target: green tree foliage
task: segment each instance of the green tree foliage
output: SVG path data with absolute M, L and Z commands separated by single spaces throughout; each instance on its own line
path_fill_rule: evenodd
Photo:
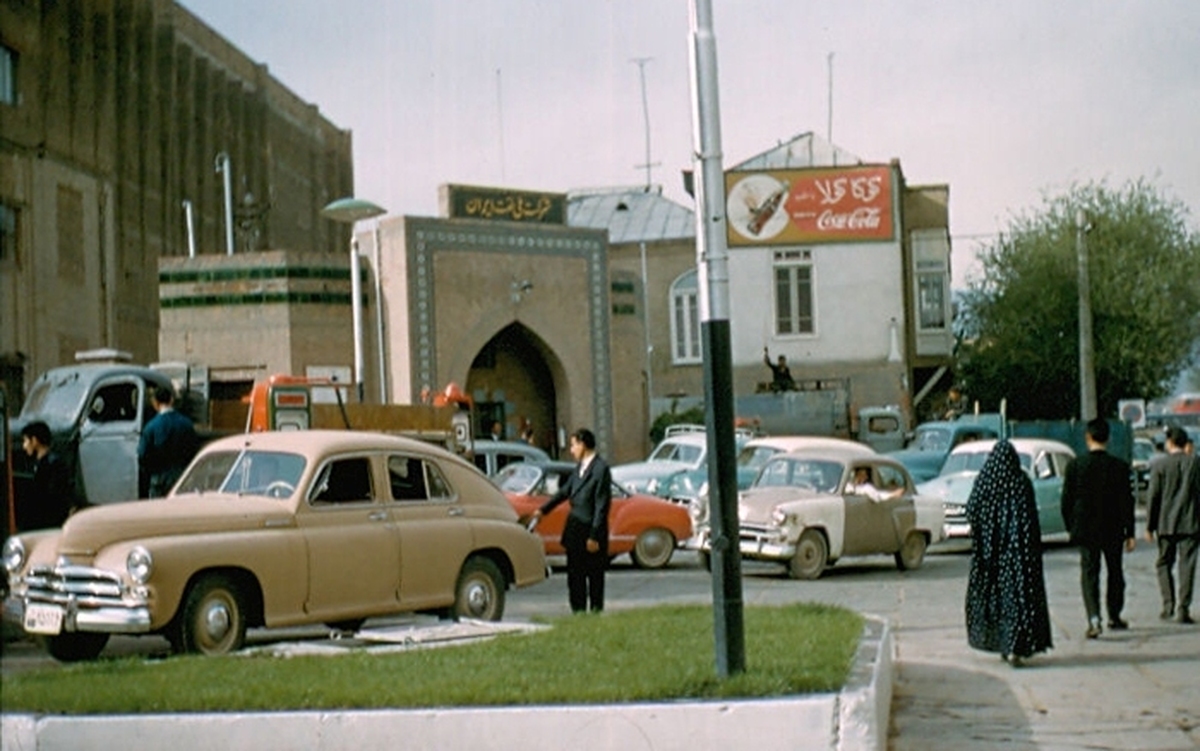
M 969 395 L 986 409 L 996 409 L 1005 398 L 1009 416 L 1019 419 L 1059 419 L 1079 416 L 1078 276 L 1077 211 L 1083 209 L 1090 225 L 1085 240 L 1089 261 L 1097 405 L 1100 416 L 1115 416 L 1119 399 L 1135 397 L 1154 398 L 1164 396 L 1200 350 L 1200 236 L 1187 226 L 1188 212 L 1183 203 L 1167 198 L 1146 181 L 1134 181 L 1116 190 L 1102 183 L 1074 187 L 1064 195 L 1046 198 L 1039 211 L 1013 218 L 1009 228 L 979 254 L 983 272 L 961 298 L 958 326 L 963 339 L 958 366 Z

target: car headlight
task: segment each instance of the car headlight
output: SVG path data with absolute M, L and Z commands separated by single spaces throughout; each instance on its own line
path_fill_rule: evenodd
M 694 525 L 698 525 L 707 521 L 708 514 L 707 503 L 702 499 L 692 499 L 688 504 L 689 513 Z
M 771 518 L 773 525 L 783 527 L 789 522 L 789 514 L 783 509 L 777 508 L 773 510 Z
M 147 583 L 153 571 L 153 559 L 149 551 L 143 547 L 137 546 L 130 550 L 126 559 L 126 565 L 127 571 L 133 580 L 140 584 Z
M 11 574 L 19 571 L 25 563 L 27 552 L 21 538 L 14 536 L 5 541 L 3 548 L 3 560 L 6 572 Z

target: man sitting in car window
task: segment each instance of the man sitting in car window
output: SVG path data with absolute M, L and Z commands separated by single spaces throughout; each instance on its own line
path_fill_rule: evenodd
M 862 495 L 870 498 L 875 501 L 889 500 L 900 497 L 903 493 L 903 488 L 895 488 L 888 490 L 882 490 L 876 487 L 872 480 L 872 473 L 870 467 L 855 467 L 853 477 L 845 489 L 845 494 Z

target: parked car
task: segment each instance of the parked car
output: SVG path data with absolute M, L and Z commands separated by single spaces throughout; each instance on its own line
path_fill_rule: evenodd
M 494 477 L 503 469 L 510 464 L 528 461 L 550 461 L 551 457 L 542 449 L 527 443 L 519 441 L 496 440 L 483 438 L 474 440 L 472 450 L 474 464 L 488 477 Z
M 743 558 L 784 563 L 792 579 L 819 579 L 827 566 L 846 556 L 892 553 L 900 570 L 916 569 L 922 564 L 927 546 L 942 540 L 944 524 L 940 502 L 919 496 L 909 474 L 899 462 L 877 454 L 864 455 L 859 450 L 833 447 L 776 454 L 764 465 L 753 485 L 741 493 L 738 500 L 740 552 Z M 870 472 L 873 487 L 881 491 L 878 499 L 853 483 L 854 474 L 862 468 Z M 706 535 L 700 545 L 702 562 L 708 565 L 712 540 Z
M 658 444 L 645 461 L 622 464 L 612 467 L 613 480 L 629 491 L 665 497 L 666 480 L 682 469 L 703 475 L 707 470 L 707 435 L 702 426 L 683 426 L 671 426 L 663 440 Z M 745 431 L 735 431 L 735 445 L 738 449 L 753 436 Z
M 737 458 L 737 484 L 739 490 L 744 490 L 752 484 L 759 471 L 769 458 L 779 453 L 814 448 L 832 448 L 858 452 L 863 455 L 872 455 L 876 453 L 873 448 L 863 443 L 840 438 L 817 436 L 764 436 L 754 438 L 746 442 L 739 451 Z
M 361 431 L 290 431 L 239 435 L 208 443 L 165 499 L 111 504 L 78 511 L 61 529 L 11 536 L 2 551 L 11 593 L 4 607 L 59 660 L 94 659 L 112 634 L 162 634 L 177 652 L 224 654 L 241 648 L 248 627 L 276 627 L 315 623 L 353 630 L 369 617 L 416 611 L 491 620 L 502 618 L 507 587 L 533 585 L 545 577 L 546 566 L 541 541 L 522 526 L 501 492 L 471 464 L 442 449 L 420 441 Z
M 1063 476 L 1067 465 L 1075 456 L 1074 451 L 1065 444 L 1055 440 L 1032 438 L 1015 438 L 1010 440 L 1019 457 L 1022 467 L 1031 478 L 1034 488 L 1038 510 L 1039 523 L 1043 539 L 1065 539 L 1067 533 L 1061 511 Z M 918 486 L 918 491 L 922 494 L 938 498 L 943 503 L 947 538 L 970 538 L 970 526 L 966 519 L 965 507 L 977 475 L 996 443 L 995 439 L 965 443 L 954 449 L 946 461 L 939 476 Z
M 1131 466 L 1133 476 L 1135 499 L 1140 503 L 1146 503 L 1149 487 L 1150 465 L 1155 456 L 1159 453 L 1150 437 L 1137 437 L 1133 440 Z
M 650 569 L 662 568 L 668 564 L 678 543 L 690 537 L 693 531 L 686 507 L 649 495 L 628 493 L 614 482 L 609 517 L 609 556 L 614 557 L 628 553 L 636 567 Z M 524 521 L 557 491 L 577 469 L 577 464 L 566 462 L 525 462 L 508 466 L 497 476 L 496 481 L 519 517 Z M 565 553 L 560 540 L 569 510 L 565 502 L 540 519 L 535 531 L 542 538 L 545 554 L 560 555 Z
M 1000 437 L 1000 415 L 972 415 L 949 421 L 935 421 L 924 423 L 918 426 L 904 449 L 887 453 L 903 464 L 917 483 L 925 482 L 937 476 L 950 453 L 957 446 L 967 442 Z

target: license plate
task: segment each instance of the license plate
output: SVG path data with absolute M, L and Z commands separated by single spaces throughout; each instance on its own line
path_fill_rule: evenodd
M 26 608 L 24 619 L 24 628 L 27 633 L 56 635 L 61 632 L 64 613 L 64 609 L 53 605 L 29 604 Z

